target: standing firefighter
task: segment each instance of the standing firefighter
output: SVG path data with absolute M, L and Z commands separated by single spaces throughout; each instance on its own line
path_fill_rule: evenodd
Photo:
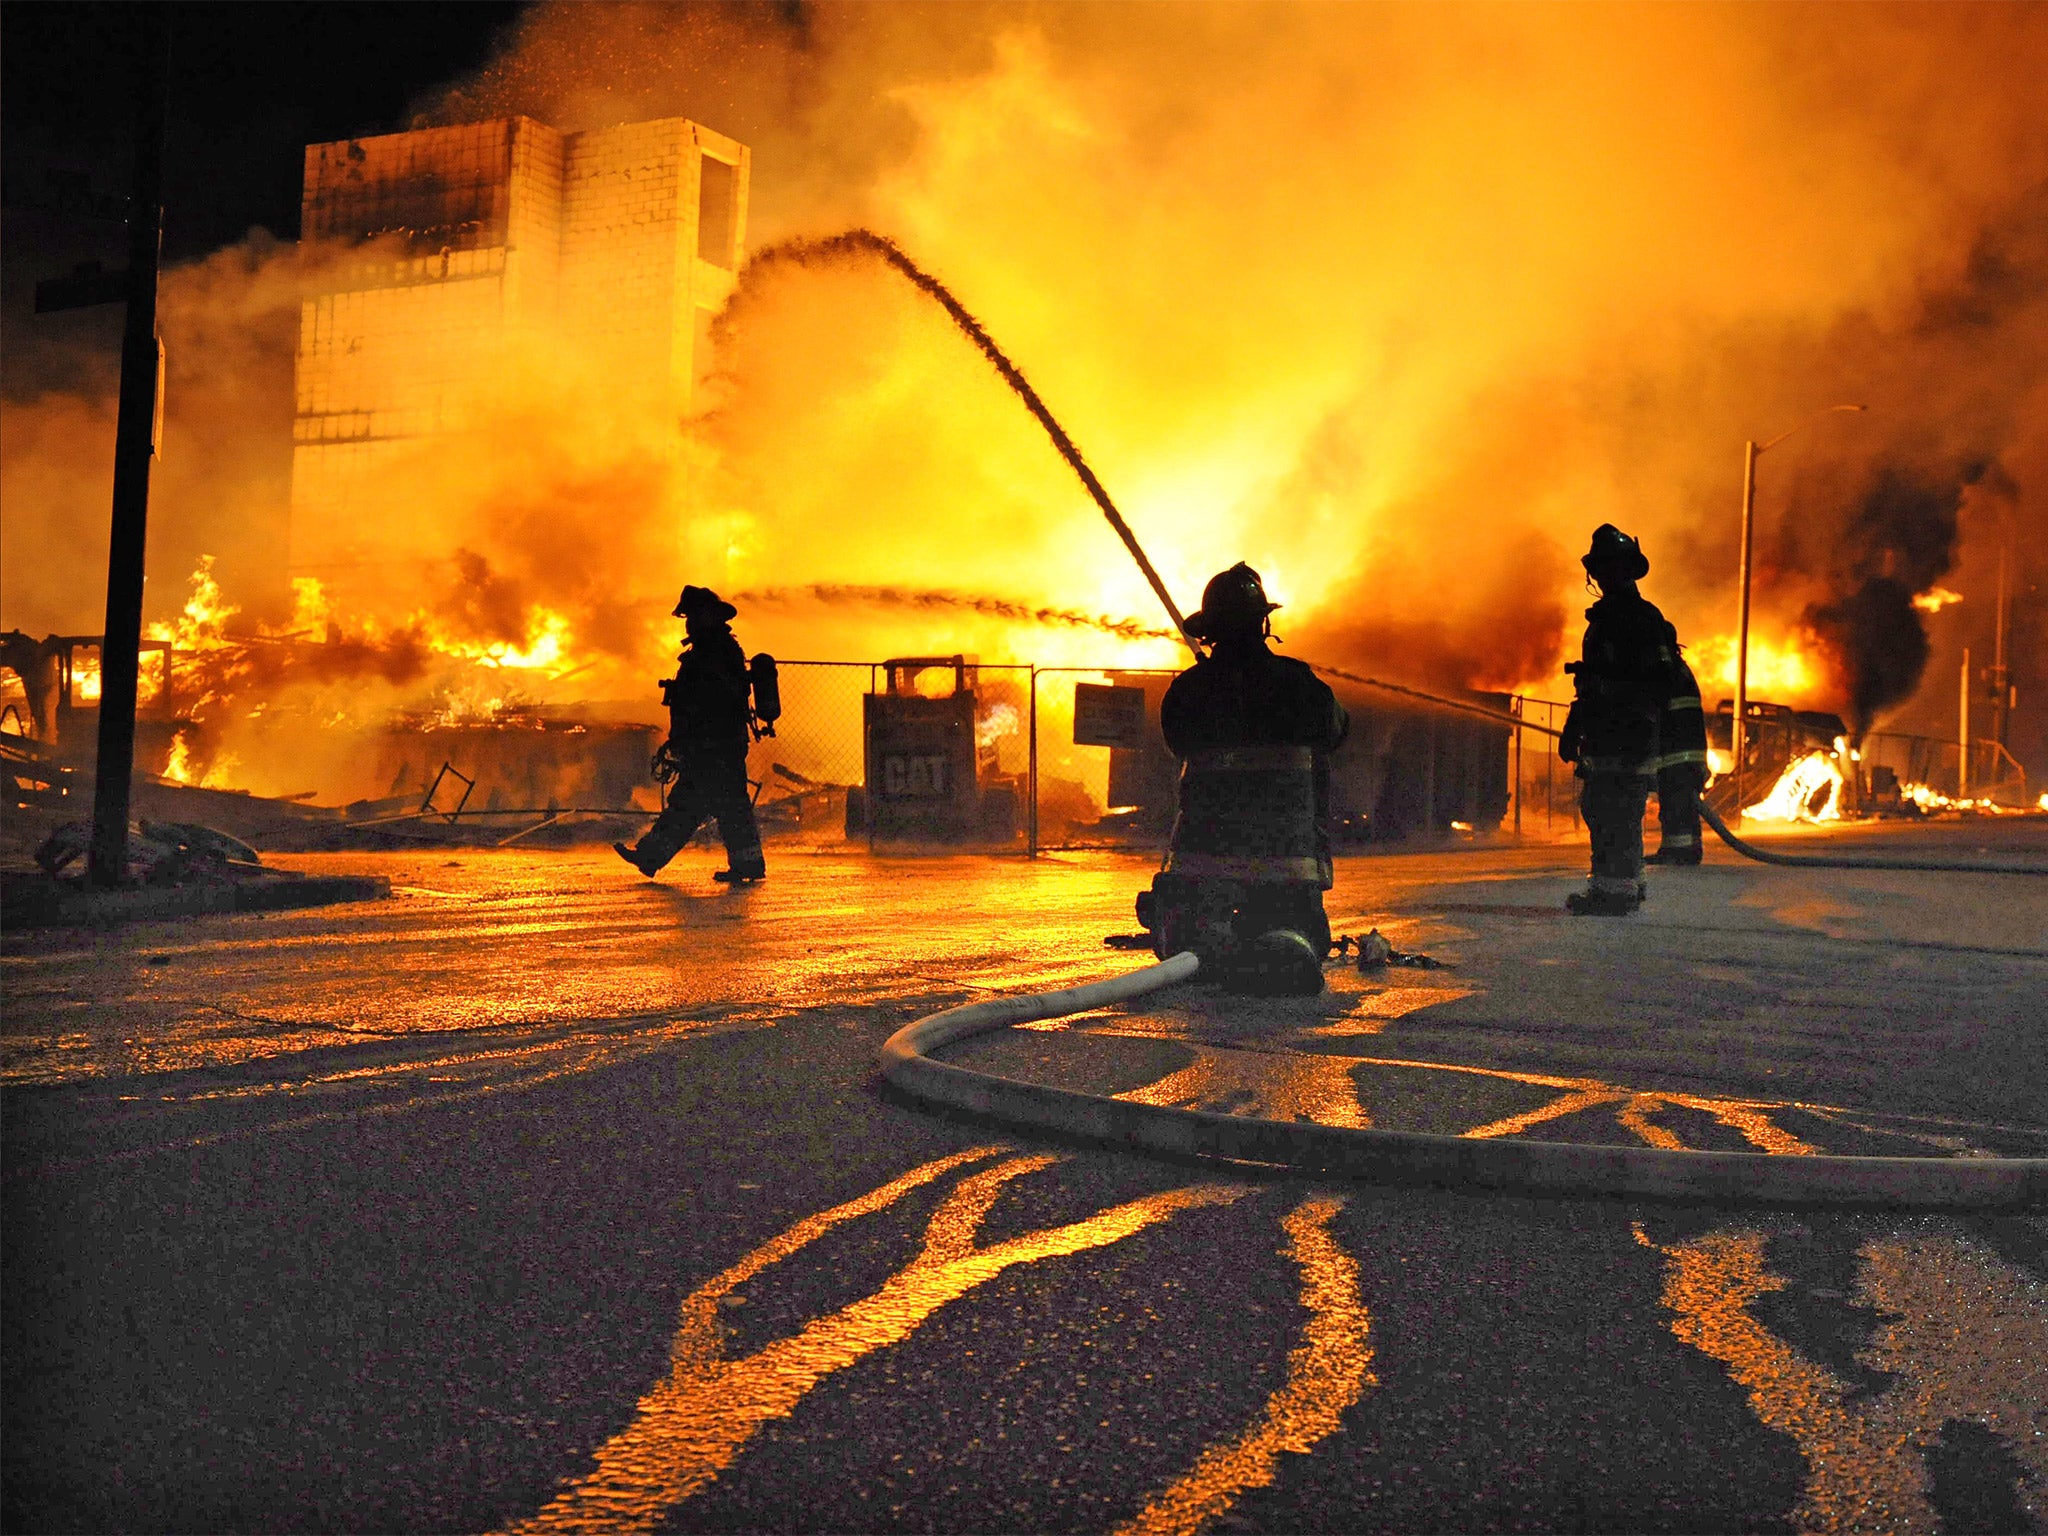
M 1322 987 L 1321 961 L 1331 941 L 1321 894 L 1333 884 L 1328 829 L 1328 754 L 1342 744 L 1349 720 L 1330 689 L 1302 662 L 1276 656 L 1267 645 L 1272 610 L 1259 575 L 1242 562 L 1209 581 L 1201 610 L 1188 619 L 1189 634 L 1212 644 L 1212 652 L 1174 680 L 1161 703 L 1161 724 L 1167 745 L 1182 761 L 1178 814 L 1166 868 L 1140 900 L 1140 912 L 1162 957 L 1191 947 L 1231 985 L 1273 993 L 1315 993 Z
M 1659 850 L 1644 862 L 1669 866 L 1697 866 L 1703 859 L 1700 800 L 1707 778 L 1707 744 L 1701 696 L 1696 679 L 1677 645 L 1673 634 L 1674 686 L 1659 719 L 1659 754 L 1657 760 L 1657 794 L 1661 837 Z
M 1566 668 L 1576 677 L 1576 695 L 1559 742 L 1560 757 L 1574 764 L 1583 783 L 1581 805 L 1592 846 L 1589 890 L 1567 898 L 1570 911 L 1583 915 L 1627 915 L 1642 903 L 1642 822 L 1657 762 L 1659 718 L 1680 687 L 1675 632 L 1658 609 L 1641 596 L 1635 584 L 1649 569 L 1638 542 L 1607 523 L 1595 530 L 1582 564 L 1602 595 L 1588 611 L 1582 658 Z
M 687 640 L 675 677 L 661 684 L 672 722 L 669 739 L 654 756 L 656 778 L 674 781 L 664 811 L 636 846 L 614 844 L 619 855 L 650 878 L 666 865 L 707 819 L 716 818 L 730 867 L 713 875 L 719 882 L 746 883 L 765 878 L 765 864 L 746 777 L 746 756 L 757 716 L 770 723 L 779 710 L 773 703 L 773 662 L 758 656 L 751 668 L 729 625 L 737 610 L 705 587 L 685 586 L 673 614 L 685 619 Z M 755 694 L 757 707 L 750 707 L 750 691 Z

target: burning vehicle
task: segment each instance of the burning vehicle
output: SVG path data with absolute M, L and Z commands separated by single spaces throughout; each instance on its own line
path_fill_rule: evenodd
M 1704 797 L 1719 813 L 1768 820 L 1826 820 L 1839 816 L 1854 793 L 1855 763 L 1846 722 L 1834 712 L 1796 709 L 1780 704 L 1751 699 L 1747 705 L 1742 773 L 1733 772 L 1733 700 L 1723 699 L 1706 718 L 1711 777 Z M 1735 804 L 1739 793 L 1745 804 Z

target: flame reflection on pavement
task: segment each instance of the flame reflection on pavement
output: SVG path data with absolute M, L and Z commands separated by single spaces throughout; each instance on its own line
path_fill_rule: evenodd
M 1243 1186 L 1210 1184 L 1175 1189 L 1116 1206 L 1085 1219 L 976 1248 L 973 1238 L 1006 1183 L 1060 1160 L 1046 1155 L 1015 1157 L 964 1178 L 931 1218 L 919 1256 L 872 1293 L 739 1360 L 723 1358 L 716 1308 L 735 1288 L 847 1220 L 883 1209 L 948 1171 L 1000 1149 L 979 1148 L 930 1162 L 860 1198 L 801 1221 L 685 1298 L 667 1376 L 642 1398 L 629 1425 L 596 1451 L 596 1470 L 572 1484 L 532 1518 L 511 1527 L 520 1532 L 652 1530 L 666 1512 L 712 1483 L 765 1421 L 787 1416 L 818 1382 L 878 1350 L 900 1342 L 937 1310 L 1016 1265 L 1103 1248 L 1189 1209 L 1230 1203 L 1248 1192 Z
M 1376 1380 L 1371 1370 L 1370 1318 L 1359 1292 L 1359 1266 L 1333 1239 L 1328 1226 L 1345 1201 L 1319 1195 L 1303 1202 L 1282 1221 L 1290 1239 L 1287 1252 L 1302 1272 L 1302 1303 L 1310 1315 L 1301 1343 L 1290 1353 L 1286 1383 L 1271 1395 L 1261 1418 L 1241 1435 L 1204 1452 L 1186 1475 L 1150 1500 L 1136 1518 L 1119 1528 L 1115 1536 L 1191 1536 L 1226 1511 L 1246 1488 L 1271 1486 L 1280 1452 L 1306 1454 L 1340 1427 L 1342 1416 Z
M 1667 1258 L 1663 1297 L 1673 1335 L 1723 1364 L 1748 1395 L 1758 1421 L 1795 1439 L 1806 1462 L 1806 1486 L 1790 1522 L 1801 1530 L 1932 1530 L 1945 1524 L 1932 1504 L 1924 1452 L 1937 1444 L 1945 1423 L 1974 1420 L 1994 1432 L 2027 1471 L 2014 1492 L 2035 1528 L 2041 1527 L 2048 1481 L 2048 1288 L 1959 1233 L 1894 1234 L 1861 1246 L 1855 1304 L 1888 1315 L 1857 1361 L 1892 1378 L 1884 1392 L 1868 1398 L 1763 1326 L 1749 1309 L 1756 1299 L 1790 1285 L 1765 1267 L 1765 1233 L 1748 1229 L 1723 1230 L 1669 1247 L 1653 1242 L 1638 1221 L 1634 1237 Z

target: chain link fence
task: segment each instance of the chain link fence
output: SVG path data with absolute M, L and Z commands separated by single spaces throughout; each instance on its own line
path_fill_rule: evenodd
M 778 666 L 783 709 L 775 734 L 752 745 L 747 761 L 763 835 L 773 840 L 842 845 L 940 844 L 993 852 L 1096 848 L 1161 849 L 1172 833 L 1179 767 L 1159 730 L 1159 708 L 1175 670 L 985 664 L 949 657 L 883 661 L 781 661 Z M 1554 751 L 1566 704 L 1499 694 L 1473 695 L 1466 707 L 1332 679 L 1353 720 L 1349 739 L 1332 760 L 1331 816 L 1338 845 L 1489 834 L 1547 837 L 1578 827 L 1578 783 Z M 1104 737 L 1104 703 L 1123 705 L 1120 725 Z
M 1569 704 L 1517 695 L 1510 701 L 1510 711 L 1525 724 L 1515 727 L 1511 744 L 1510 782 L 1512 786 L 1508 830 L 1517 836 L 1550 837 L 1580 828 L 1579 783 L 1572 766 L 1561 761 L 1557 754 L 1558 732 L 1562 730 Z
M 865 781 L 863 718 L 864 700 L 875 685 L 877 667 L 867 662 L 778 661 L 778 680 L 783 710 L 772 735 L 753 743 L 748 756 L 748 777 L 758 787 L 756 814 L 765 838 L 821 843 L 842 841 L 848 836 L 848 799 Z

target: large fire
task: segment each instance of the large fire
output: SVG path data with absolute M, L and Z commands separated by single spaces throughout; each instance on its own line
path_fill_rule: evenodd
M 625 701 L 649 720 L 677 638 L 668 612 L 683 581 L 746 595 L 737 631 L 749 650 L 844 660 L 948 653 L 1096 669 L 1183 664 L 1156 600 L 1043 429 L 942 309 L 874 262 L 746 266 L 747 256 L 867 226 L 945 281 L 1035 384 L 1187 608 L 1209 575 L 1242 558 L 1263 570 L 1290 653 L 1412 683 L 1557 691 L 1583 601 L 1575 559 L 1602 520 L 1640 535 L 1653 563 L 1645 589 L 1689 639 L 1708 705 L 1731 694 L 1741 444 L 1801 420 L 1852 377 L 1869 417 L 1808 430 L 1760 461 L 1750 696 L 1849 713 L 1841 656 L 1871 637 L 1918 639 L 1974 528 L 1950 500 L 1883 502 L 1885 481 L 2039 485 L 2042 375 L 2036 210 L 2048 163 L 2030 80 L 2048 73 L 2041 11 L 1766 7 L 861 6 L 799 7 L 529 6 L 487 68 L 422 105 L 423 132 L 482 145 L 491 125 L 653 142 L 688 176 L 704 140 L 753 163 L 736 250 L 709 255 L 701 216 L 651 229 L 645 208 L 532 242 L 435 214 L 348 227 L 311 182 L 304 243 L 255 238 L 165 274 L 166 448 L 152 487 L 153 592 L 208 551 L 220 563 L 156 632 L 177 648 L 176 705 L 215 732 L 296 709 L 325 741 L 405 714 L 484 718 L 530 702 Z M 1 419 L 9 621 L 41 632 L 89 631 L 101 558 L 75 532 L 105 525 L 112 395 L 55 373 L 12 383 Z M 313 472 L 279 484 L 280 402 L 305 462 L 370 465 L 343 497 Z M 1831 628 L 1802 619 L 1870 581 L 1899 593 Z M 297 792 L 307 782 L 239 746 L 248 787 Z M 491 330 L 509 298 L 551 283 L 527 324 Z M 367 140 L 327 146 L 345 176 L 382 152 Z M 609 280 L 644 258 L 670 260 L 668 284 Z M 505 179 L 483 201 L 525 210 L 529 183 Z M 1905 645 L 1895 670 L 1909 692 L 1926 658 Z
M 1828 678 L 1817 641 L 1810 635 L 1783 637 L 1764 636 L 1753 632 L 1748 645 L 1747 697 L 1800 706 L 1820 703 L 1828 698 Z M 1690 660 L 1702 689 L 1709 693 L 1706 706 L 1712 709 L 1714 697 L 1732 697 L 1737 683 L 1737 639 L 1731 634 L 1717 634 L 1691 647 Z

